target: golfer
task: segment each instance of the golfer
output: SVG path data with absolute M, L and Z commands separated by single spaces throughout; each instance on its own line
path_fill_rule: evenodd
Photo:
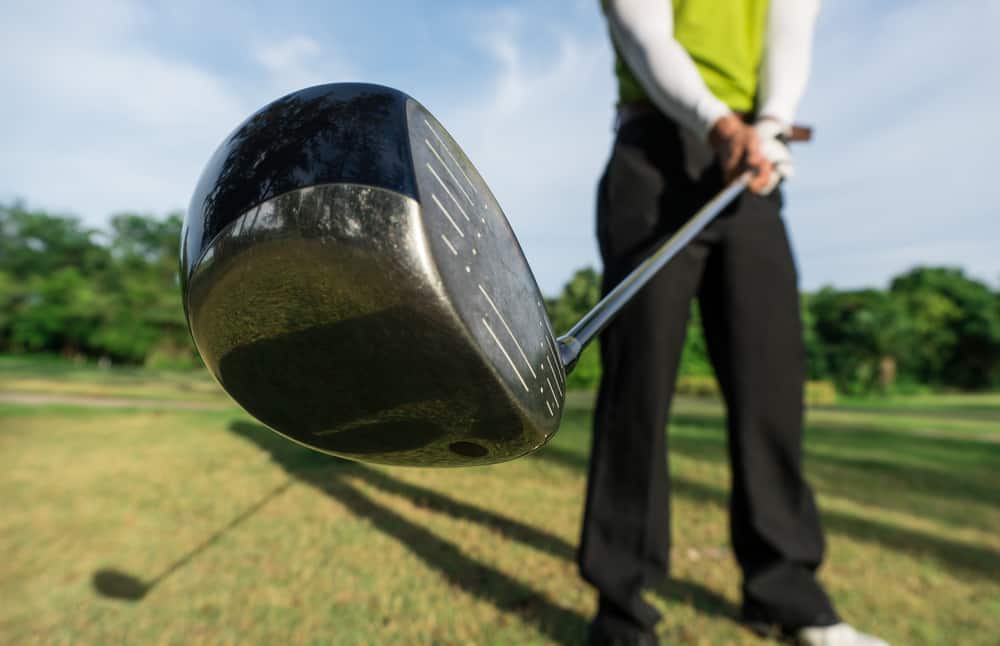
M 659 613 L 641 598 L 642 589 L 660 582 L 668 573 L 670 540 L 669 487 L 664 433 L 693 297 L 697 297 L 709 351 L 727 407 L 732 486 L 729 508 L 732 545 L 742 572 L 742 618 L 755 631 L 779 630 L 803 644 L 831 646 L 885 646 L 882 640 L 862 634 L 841 620 L 815 575 L 824 555 L 824 539 L 812 492 L 803 477 L 801 465 L 805 355 L 800 319 L 796 269 L 782 217 L 781 179 L 792 176 L 792 158 L 784 141 L 806 84 L 818 0 L 605 0 L 604 8 L 615 50 L 619 93 L 617 138 L 598 192 L 597 229 L 604 266 L 605 292 L 625 277 L 641 259 L 729 181 L 747 169 L 755 174 L 749 189 L 656 276 L 601 337 L 603 373 L 595 415 L 593 443 L 579 561 L 582 576 L 597 588 L 600 606 L 589 633 L 593 644 L 654 644 Z

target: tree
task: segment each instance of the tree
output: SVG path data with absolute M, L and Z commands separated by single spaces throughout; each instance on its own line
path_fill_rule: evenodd
M 54 215 L 38 211 L 28 211 L 20 202 L 9 206 L 0 205 L 0 270 L 7 273 L 16 279 L 24 280 L 33 275 L 47 275 L 68 267 L 74 267 L 83 275 L 91 275 L 104 269 L 109 259 L 108 251 L 95 242 L 95 231 L 83 227 L 78 219 L 70 216 Z
M 196 357 L 188 334 L 181 304 L 178 276 L 178 249 L 182 218 L 176 213 L 163 218 L 136 214 L 123 214 L 112 217 L 110 231 L 104 235 L 83 227 L 74 217 L 29 210 L 17 203 L 0 209 L 0 350 L 60 352 L 67 355 L 107 356 L 130 362 L 141 362 L 161 354 L 190 364 Z
M 921 382 L 967 389 L 981 389 L 1000 384 L 1000 310 L 997 296 L 983 283 L 967 278 L 960 268 L 921 267 L 895 278 L 890 285 L 890 293 L 903 310 L 908 351 L 905 360 L 908 368 Z
M 139 363 L 156 352 L 180 359 L 193 357 L 193 349 L 189 340 L 180 294 L 178 271 L 179 240 L 182 223 L 181 214 L 172 214 L 162 220 L 146 215 L 127 213 L 112 217 L 110 239 L 111 269 L 104 278 L 104 286 L 110 298 L 101 327 L 95 335 L 95 344 L 114 357 Z
M 871 289 L 841 292 L 826 287 L 810 297 L 809 306 L 816 337 L 822 347 L 820 362 L 828 368 L 831 376 L 841 391 L 858 393 L 889 389 L 893 384 L 901 343 L 901 318 L 899 309 L 886 293 Z
M 800 314 L 803 332 L 803 338 L 807 360 L 807 372 L 809 379 L 818 380 L 826 380 L 830 374 L 826 353 L 822 340 L 816 330 L 816 318 L 812 306 L 813 296 L 809 294 L 802 294 L 800 301 Z
M 714 376 L 714 370 L 711 362 L 703 329 L 700 310 L 695 302 L 692 302 L 689 322 L 687 328 L 685 342 L 680 361 L 679 370 L 679 376 Z
M 599 301 L 601 293 L 601 277 L 593 268 L 589 267 L 576 271 L 564 287 L 559 297 L 545 299 L 548 313 L 556 334 L 563 334 L 568 330 Z M 599 342 L 595 340 L 581 355 L 573 372 L 569 377 L 567 382 L 570 387 L 579 388 L 596 387 L 600 379 Z
M 100 313 L 103 308 L 96 290 L 76 268 L 67 267 L 48 275 L 32 275 L 26 283 L 22 300 L 15 311 L 10 330 L 10 343 L 13 348 L 34 351 L 59 352 L 67 356 L 75 356 L 91 349 L 91 336 L 100 324 Z
M 95 242 L 95 231 L 83 228 L 79 220 L 73 217 L 28 210 L 19 202 L 9 206 L 0 204 L 0 299 L 4 312 L 0 320 L 0 349 L 62 352 L 66 354 L 76 354 L 90 349 L 89 336 L 98 325 L 100 308 L 99 295 L 90 279 L 107 268 L 110 257 L 108 251 Z

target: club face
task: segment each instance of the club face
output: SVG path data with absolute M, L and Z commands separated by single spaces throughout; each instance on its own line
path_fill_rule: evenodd
M 478 353 L 503 381 L 505 389 L 536 422 L 539 427 L 555 429 L 561 416 L 565 377 L 552 330 L 535 280 L 518 242 L 498 202 L 483 179 L 462 150 L 434 117 L 415 100 L 407 103 L 407 116 L 415 176 L 423 214 L 423 227 L 449 302 L 460 319 L 466 332 L 472 336 Z
M 484 181 L 442 126 L 414 99 L 386 87 L 353 84 L 320 86 L 289 95 L 252 116 L 224 142 L 204 173 L 188 213 L 182 247 L 182 275 L 188 321 L 197 346 L 211 372 L 236 401 L 272 429 L 316 450 L 365 461 L 418 466 L 456 466 L 491 463 L 516 458 L 542 445 L 559 426 L 565 378 L 536 283 L 506 219 Z

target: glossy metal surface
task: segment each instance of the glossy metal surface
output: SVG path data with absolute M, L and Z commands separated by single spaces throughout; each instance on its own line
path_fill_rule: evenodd
M 332 183 L 354 183 L 384 188 L 416 198 L 408 143 L 405 105 L 410 97 L 394 89 L 370 84 L 351 83 L 311 87 L 282 97 L 250 116 L 227 137 L 212 156 L 200 178 L 189 207 L 182 239 L 182 281 L 186 279 L 211 240 L 236 219 L 253 207 L 282 193 L 310 186 Z
M 542 445 L 559 427 L 565 377 L 535 281 L 507 221 L 485 183 L 441 125 L 414 100 L 386 87 L 350 85 L 320 86 L 286 97 L 258 113 L 226 140 L 205 171 L 186 218 L 182 256 L 186 312 L 196 345 L 218 382 L 251 414 L 287 437 L 321 451 L 370 462 L 424 466 L 456 466 L 491 463 L 518 457 Z

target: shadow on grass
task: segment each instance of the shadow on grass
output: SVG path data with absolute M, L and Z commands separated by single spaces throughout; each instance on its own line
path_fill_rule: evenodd
M 261 425 L 248 422 L 233 422 L 228 429 L 268 453 L 291 477 L 154 578 L 148 580 L 111 568 L 101 569 L 93 574 L 92 584 L 102 597 L 139 602 L 160 582 L 217 542 L 221 537 L 251 516 L 295 481 L 307 484 L 338 500 L 355 514 L 369 519 L 376 528 L 394 537 L 419 558 L 442 573 L 451 584 L 533 624 L 557 643 L 571 644 L 582 643 L 588 621 L 577 613 L 547 601 L 527 585 L 500 571 L 469 558 L 459 548 L 374 501 L 347 480 L 356 478 L 386 493 L 407 498 L 413 504 L 481 525 L 509 540 L 514 540 L 570 562 L 575 559 L 575 547 L 562 539 L 520 521 L 452 499 L 433 490 L 393 478 L 382 471 L 353 462 L 319 454 L 283 439 Z M 727 600 L 711 590 L 693 582 L 670 579 L 651 591 L 665 600 L 690 605 L 699 612 L 736 620 L 737 611 Z M 574 467 L 585 468 L 585 460 L 567 452 Z
M 992 507 L 1000 494 L 991 473 L 1000 462 L 1000 445 L 968 439 L 924 436 L 903 432 L 870 429 L 861 424 L 849 426 L 811 423 L 807 431 L 806 448 L 806 465 L 809 477 L 821 491 L 869 505 L 874 504 L 919 516 L 934 514 L 942 521 L 960 526 L 971 526 L 986 530 L 992 530 L 991 519 L 953 504 L 960 501 Z M 680 414 L 671 419 L 674 426 L 697 430 L 697 435 L 675 432 L 670 435 L 670 451 L 689 458 L 723 464 L 727 463 L 725 423 L 719 416 Z M 930 498 L 941 500 L 942 505 L 927 505 Z M 923 466 L 913 461 L 937 464 L 939 468 Z
M 455 500 L 432 490 L 391 478 L 383 472 L 360 465 L 353 465 L 359 475 L 369 484 L 387 493 L 408 498 L 416 506 L 423 507 L 446 514 L 456 519 L 471 521 L 486 527 L 507 539 L 515 540 L 556 557 L 572 561 L 575 557 L 575 548 L 563 539 L 544 532 L 532 526 L 517 520 Z
M 444 496 L 435 491 L 388 477 L 383 472 L 360 465 L 352 465 L 363 479 L 369 484 L 388 493 L 408 498 L 414 505 L 438 511 L 457 519 L 471 521 L 491 529 L 506 539 L 518 541 L 562 559 L 574 561 L 576 553 L 575 547 L 565 541 L 519 521 Z M 738 609 L 727 600 L 713 591 L 694 582 L 672 579 L 651 590 L 665 600 L 689 605 L 704 614 L 738 620 Z
M 727 619 L 740 624 L 739 609 L 727 599 L 716 592 L 699 584 L 694 582 L 675 579 L 669 579 L 653 589 L 653 593 L 665 600 L 690 606 L 702 614 Z
M 832 531 L 847 535 L 857 540 L 877 543 L 885 547 L 917 557 L 931 556 L 969 578 L 1000 579 L 998 568 L 989 564 L 1000 563 L 1000 553 L 985 547 L 965 542 L 951 541 L 921 532 L 837 511 L 823 510 L 821 514 L 824 527 Z M 707 503 L 728 510 L 728 494 L 721 489 L 693 480 L 671 475 L 672 493 L 702 503 Z M 549 444 L 534 455 L 536 459 L 541 459 L 570 469 L 586 472 L 588 459 L 584 454 Z
M 508 537 L 531 545 L 562 558 L 573 558 L 573 548 L 562 540 L 523 523 L 449 498 L 431 490 L 397 480 L 380 471 L 352 462 L 321 455 L 287 441 L 260 425 L 248 422 L 233 422 L 228 429 L 264 450 L 293 477 L 336 499 L 358 516 L 366 518 L 379 530 L 393 537 L 423 562 L 437 570 L 454 586 L 534 625 L 551 639 L 560 644 L 578 644 L 584 641 L 587 621 L 583 616 L 546 599 L 528 585 L 501 571 L 470 558 L 458 547 L 373 500 L 351 483 L 351 479 L 359 479 L 381 490 L 408 498 L 413 502 L 458 518 L 483 524 Z
M 145 597 L 151 589 L 192 560 L 199 554 L 209 548 L 228 532 L 254 515 L 271 500 L 286 490 L 292 481 L 286 480 L 238 515 L 192 550 L 174 562 L 153 579 L 145 581 L 134 575 L 112 568 L 98 570 L 92 577 L 92 584 L 96 592 L 106 598 L 127 601 L 138 601 Z

